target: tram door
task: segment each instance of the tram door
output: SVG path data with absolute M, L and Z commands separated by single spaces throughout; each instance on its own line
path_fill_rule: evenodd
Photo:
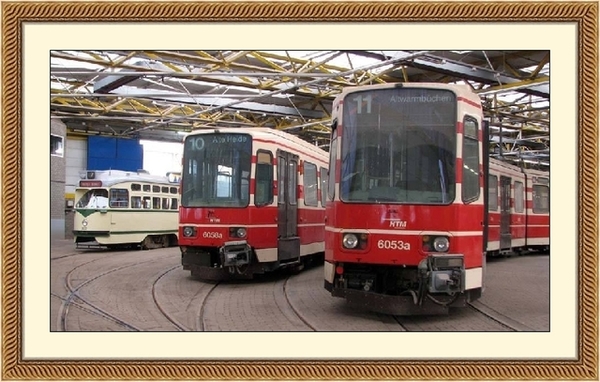
M 278 186 L 278 261 L 285 263 L 286 262 L 298 261 L 300 257 L 300 240 L 298 234 L 297 216 L 298 216 L 297 194 L 298 174 L 298 156 L 282 150 L 277 150 Z
M 502 176 L 500 178 L 500 195 L 501 193 L 500 202 L 501 208 L 500 215 L 500 250 L 509 249 L 511 248 L 511 236 L 510 225 L 511 215 L 510 210 L 511 182 L 511 178 Z

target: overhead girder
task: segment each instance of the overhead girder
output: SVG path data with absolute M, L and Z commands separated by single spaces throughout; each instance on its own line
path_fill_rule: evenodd
M 59 115 L 108 124 L 119 119 L 125 120 L 127 127 L 115 129 L 117 133 L 133 136 L 142 134 L 148 136 L 163 132 L 222 126 L 267 126 L 292 132 L 320 145 L 328 145 L 330 108 L 333 97 L 345 87 L 361 84 L 406 81 L 425 81 L 448 82 L 464 79 L 484 98 L 508 91 L 521 93 L 532 99 L 512 103 L 491 102 L 484 109 L 494 125 L 503 127 L 503 134 L 517 135 L 526 141 L 535 139 L 528 136 L 543 134 L 549 132 L 549 107 L 535 108 L 536 97 L 548 100 L 548 78 L 542 71 L 549 59 L 549 55 L 532 63 L 533 71 L 524 71 L 512 66 L 513 60 L 524 58 L 514 54 L 486 58 L 474 64 L 457 62 L 436 56 L 435 52 L 412 52 L 402 51 L 381 53 L 344 51 L 326 51 L 302 58 L 292 57 L 288 51 L 274 52 L 252 51 L 87 51 L 83 54 L 59 51 L 51 51 L 51 57 L 100 66 L 99 71 L 75 70 L 53 66 L 51 70 L 52 82 L 60 85 L 62 90 L 52 88 L 51 109 Z M 351 53 L 380 59 L 376 64 L 359 67 L 351 62 Z M 130 82 L 102 88 L 102 84 L 110 83 L 108 75 L 114 80 L 130 77 Z M 331 65 L 330 61 L 343 55 L 348 56 L 348 66 Z M 169 94 L 157 94 L 161 88 L 169 89 Z M 498 116 L 511 123 L 494 121 Z M 97 94 L 88 94 L 91 87 Z M 412 68 L 421 69 L 418 74 Z
M 454 62 L 448 59 L 442 57 L 438 57 L 431 53 L 426 53 L 420 57 L 406 61 L 404 65 L 424 70 L 428 72 L 435 72 L 463 79 L 489 84 L 493 84 L 498 83 L 500 86 L 523 82 L 517 76 L 513 77 L 499 72 L 490 68 L 459 62 Z M 522 92 L 546 98 L 549 98 L 549 87 L 546 83 L 542 85 L 535 85 L 520 89 Z M 412 53 L 403 51 L 395 51 L 382 56 L 386 58 L 408 56 Z M 539 81 L 545 80 L 546 82 L 550 79 L 544 75 Z M 379 54 L 371 53 L 374 57 Z
M 319 78 L 306 82 L 301 85 L 294 85 L 289 88 L 272 91 L 264 94 L 233 101 L 217 107 L 213 106 L 206 111 L 211 111 L 233 106 L 254 99 L 283 94 L 297 89 L 302 86 L 314 85 L 323 81 L 320 77 Z M 383 66 L 414 57 L 417 57 L 423 53 L 418 52 L 406 57 L 389 59 L 389 60 L 378 63 L 365 66 L 359 69 L 348 70 L 341 73 L 336 73 L 336 75 L 343 76 L 354 73 L 359 70 L 367 70 Z M 158 127 L 158 125 L 150 125 L 139 130 L 143 130 Z M 169 124 L 169 121 L 165 122 Z

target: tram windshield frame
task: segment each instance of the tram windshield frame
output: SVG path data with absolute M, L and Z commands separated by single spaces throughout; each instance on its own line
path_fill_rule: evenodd
M 249 134 L 231 133 L 212 133 L 206 134 L 191 135 L 185 138 L 183 153 L 183 165 L 181 195 L 181 206 L 186 207 L 237 207 L 242 208 L 248 206 L 250 194 L 250 177 L 252 153 L 252 138 Z
M 340 201 L 351 203 L 449 204 L 454 201 L 456 193 L 455 175 L 457 136 L 456 132 L 457 110 L 457 100 L 454 92 L 443 89 L 398 87 L 394 88 L 359 91 L 348 94 L 343 102 L 340 192 Z
M 75 208 L 78 209 L 104 209 L 108 208 L 109 202 L 108 194 L 108 190 L 104 188 L 95 188 L 91 189 L 76 189 L 76 196 L 77 198 Z

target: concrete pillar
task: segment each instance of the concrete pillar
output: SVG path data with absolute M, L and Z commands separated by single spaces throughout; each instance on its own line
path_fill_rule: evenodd
M 65 160 L 66 140 L 66 135 L 67 131 L 66 126 L 63 122 L 55 118 L 51 118 L 50 145 L 51 166 L 50 177 L 50 217 L 51 239 L 65 239 L 65 179 L 65 170 L 66 164 Z

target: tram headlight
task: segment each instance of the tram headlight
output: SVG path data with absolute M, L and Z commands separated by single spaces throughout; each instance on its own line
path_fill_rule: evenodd
M 422 238 L 422 252 L 447 252 L 449 249 L 449 238 L 446 236 L 424 235 Z
M 196 236 L 196 228 L 191 226 L 185 226 L 183 229 L 183 236 L 186 237 L 191 237 Z
M 433 242 L 433 248 L 438 252 L 444 252 L 448 251 L 449 247 L 449 241 L 447 237 L 443 237 L 439 236 L 441 237 L 436 237 Z
M 245 238 L 247 234 L 247 231 L 245 227 L 232 227 L 229 229 L 229 233 L 230 237 L 239 238 Z
M 85 219 L 84 219 L 81 224 L 82 224 L 83 227 L 87 227 L 88 223 L 89 222 Z
M 344 247 L 344 248 L 353 249 L 357 247 L 359 241 L 357 235 L 352 233 L 347 233 L 343 235 L 342 243 Z

